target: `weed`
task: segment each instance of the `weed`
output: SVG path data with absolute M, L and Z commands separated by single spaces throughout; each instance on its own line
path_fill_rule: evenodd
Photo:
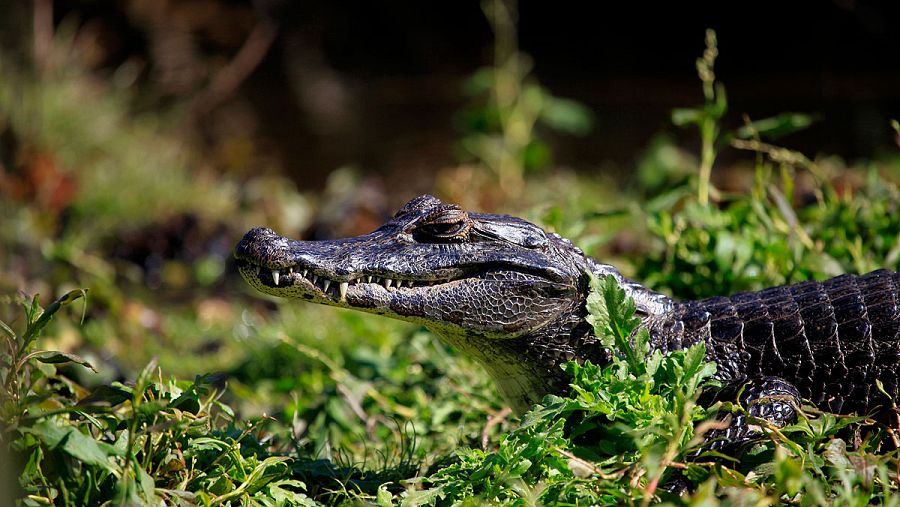
M 0 365 L 4 389 L 2 411 L 3 437 L 22 466 L 19 482 L 24 494 L 23 505 L 73 504 L 78 505 L 139 505 L 163 502 L 213 506 L 237 502 L 247 505 L 315 505 L 303 492 L 306 485 L 292 478 L 291 457 L 269 455 L 257 435 L 266 421 L 238 423 L 231 409 L 218 401 L 221 391 L 210 376 L 199 376 L 192 382 L 162 379 L 153 360 L 144 368 L 133 385 L 113 383 L 88 392 L 56 368 L 71 363 L 92 367 L 84 360 L 72 354 L 35 350 L 38 337 L 57 311 L 84 295 L 82 289 L 67 293 L 42 310 L 36 296 L 25 307 L 25 331 L 16 335 L 7 324 L 0 322 L 6 349 L 13 352 Z
M 531 58 L 519 51 L 516 31 L 517 5 L 516 0 L 483 0 L 482 8 L 494 32 L 494 61 L 492 66 L 480 69 L 465 83 L 464 90 L 473 103 L 461 115 L 463 129 L 465 134 L 460 143 L 464 153 L 486 167 L 497 180 L 501 190 L 509 196 L 517 196 L 521 192 L 526 171 L 543 168 L 551 163 L 551 148 L 537 131 L 539 126 L 564 133 L 583 135 L 589 132 L 592 126 L 592 117 L 589 111 L 575 101 L 555 97 L 531 75 Z

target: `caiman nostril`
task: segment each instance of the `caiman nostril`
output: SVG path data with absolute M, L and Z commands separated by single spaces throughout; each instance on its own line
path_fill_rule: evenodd
M 234 257 L 239 260 L 245 260 L 257 264 L 278 266 L 289 262 L 286 252 L 288 240 L 269 228 L 259 227 L 250 230 L 245 234 L 236 246 L 234 252 Z
M 272 229 L 261 227 L 253 228 L 244 235 L 238 244 L 238 249 L 247 249 L 261 242 L 265 242 L 280 237 Z

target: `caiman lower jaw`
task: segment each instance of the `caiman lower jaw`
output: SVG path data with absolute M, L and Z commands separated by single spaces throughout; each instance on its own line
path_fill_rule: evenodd
M 367 288 L 391 291 L 444 284 L 454 281 L 450 278 L 434 280 L 425 280 L 362 274 L 349 277 L 342 277 L 317 273 L 311 268 L 297 265 L 280 268 L 270 268 L 242 258 L 237 261 L 239 271 L 244 279 L 252 286 L 265 293 L 281 297 L 311 299 L 326 299 L 336 302 L 346 302 L 348 293 L 357 288 Z

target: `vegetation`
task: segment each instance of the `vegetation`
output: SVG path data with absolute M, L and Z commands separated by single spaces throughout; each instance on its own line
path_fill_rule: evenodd
M 620 353 L 609 366 L 566 364 L 573 379 L 570 394 L 548 397 L 519 420 L 509 415 L 493 387 L 476 367 L 418 327 L 351 312 L 257 299 L 229 271 L 229 248 L 246 225 L 290 223 L 290 230 L 306 226 L 316 202 L 279 178 L 261 177 L 242 181 L 190 176 L 188 156 L 166 131 L 166 119 L 145 113 L 136 121 L 123 91 L 91 95 L 77 69 L 66 69 L 65 79 L 0 84 L 0 123 L 30 148 L 26 166 L 48 172 L 54 182 L 78 181 L 82 190 L 31 194 L 26 182 L 0 197 L 1 260 L 11 276 L 2 282 L 0 361 L 2 446 L 0 474 L 13 471 L 23 505 L 287 505 L 340 504 L 416 505 L 767 504 L 898 505 L 896 434 L 866 418 L 829 415 L 805 406 L 797 425 L 779 429 L 763 426 L 764 438 L 736 458 L 702 450 L 702 437 L 724 414 L 743 410 L 737 405 L 702 406 L 697 402 L 714 371 L 701 346 L 667 355 L 649 351 L 632 305 L 610 279 L 594 280 L 590 320 L 600 338 Z M 706 101 L 699 108 L 674 111 L 673 122 L 700 131 L 700 161 L 661 137 L 644 156 L 631 194 L 625 199 L 594 175 L 528 173 L 533 133 L 505 147 L 497 165 L 475 152 L 493 178 L 522 185 L 522 193 L 505 210 L 527 215 L 564 234 L 648 284 L 681 297 L 702 297 L 880 267 L 900 269 L 900 198 L 896 160 L 853 169 L 834 158 L 810 158 L 772 144 L 778 137 L 809 124 L 809 117 L 793 114 L 750 122 L 731 132 L 721 126 L 727 110 L 724 86 L 714 80 L 715 36 L 711 32 L 698 67 Z M 500 122 L 469 140 L 510 136 L 510 123 L 533 94 L 552 104 L 528 82 L 517 49 L 496 66 L 482 93 L 511 78 L 519 91 L 507 102 L 487 103 Z M 746 191 L 729 193 L 715 189 L 712 167 L 723 149 L 751 153 L 753 182 Z M 541 115 L 564 116 L 556 125 L 582 125 L 582 110 L 558 105 L 518 120 L 532 127 Z M 41 308 L 41 297 L 10 293 L 18 284 L 62 296 Z M 190 235 L 190 243 L 160 248 L 160 240 Z M 626 251 L 612 247 L 616 240 L 638 237 Z M 95 126 L 74 129 L 86 109 Z M 671 492 L 680 484 L 691 485 L 683 497 Z M 35 107 L 42 120 L 31 124 Z

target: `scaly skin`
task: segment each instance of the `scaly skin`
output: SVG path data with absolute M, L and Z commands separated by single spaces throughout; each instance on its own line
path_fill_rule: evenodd
M 241 274 L 254 288 L 272 295 L 361 310 L 423 324 L 486 368 L 511 406 L 520 413 L 549 393 L 564 393 L 569 382 L 559 365 L 568 360 L 607 362 L 612 352 L 603 348 L 585 321 L 589 274 L 613 275 L 636 304 L 640 316 L 650 331 L 652 348 L 671 351 L 705 340 L 709 359 L 718 362 L 718 378 L 728 385 L 754 380 L 751 403 L 768 395 L 794 399 L 756 410 L 779 425 L 790 421 L 798 394 L 838 413 L 871 412 L 890 405 L 890 400 L 874 387 L 879 379 L 889 394 L 897 396 L 900 359 L 900 274 L 882 270 L 862 276 L 846 275 L 823 282 L 810 282 L 700 301 L 678 302 L 624 278 L 614 267 L 594 261 L 567 240 L 520 219 L 509 216 L 469 213 L 425 194 L 404 205 L 393 218 L 371 234 L 342 240 L 309 242 L 289 240 L 261 227 L 247 232 L 234 252 Z M 745 428 L 736 428 L 724 436 L 745 435 Z

